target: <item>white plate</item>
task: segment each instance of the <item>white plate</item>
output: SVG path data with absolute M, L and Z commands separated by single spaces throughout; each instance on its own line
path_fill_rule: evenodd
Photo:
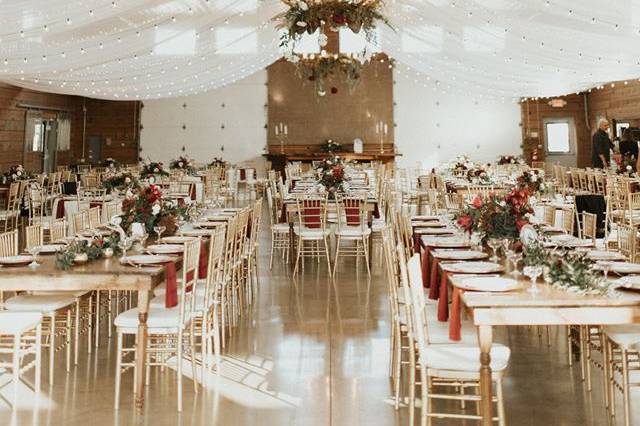
M 39 252 L 40 254 L 44 254 L 55 253 L 67 247 L 63 244 L 47 244 L 39 246 Z
M 431 221 L 429 222 L 422 222 L 412 223 L 412 227 L 413 226 L 417 228 L 444 228 L 448 225 L 435 221 Z
M 184 250 L 184 246 L 181 244 L 158 244 L 154 245 L 149 245 L 146 250 L 153 253 L 162 254 L 173 254 L 182 253 Z
M 165 263 L 173 260 L 170 256 L 156 255 L 132 255 L 130 256 L 120 258 L 121 263 L 128 264 L 149 265 Z
M 464 262 L 449 264 L 442 264 L 442 268 L 447 271 L 459 273 L 474 273 L 478 274 L 487 273 L 494 273 L 502 271 L 503 267 L 499 264 L 491 262 L 485 262 L 482 261 L 478 262 Z
M 498 277 L 467 277 L 456 281 L 456 286 L 465 290 L 491 292 L 502 292 L 515 290 L 522 287 L 521 283 L 514 279 Z
M 419 215 L 417 216 L 413 216 L 411 219 L 411 221 L 432 221 L 437 220 L 440 218 L 438 216 L 434 215 Z
M 481 251 L 467 250 L 459 250 L 443 251 L 439 250 L 435 251 L 433 255 L 439 259 L 465 260 L 479 259 L 483 259 L 489 256 L 488 254 Z
M 189 236 L 169 236 L 167 237 L 163 237 L 161 241 L 170 244 L 182 244 L 186 242 L 192 241 L 194 238 Z
M 454 234 L 456 231 L 452 229 L 442 228 L 416 228 L 413 233 L 424 235 L 445 235 Z
M 193 226 L 199 228 L 216 228 L 224 225 L 225 224 L 221 222 L 207 221 L 201 221 L 193 223 Z
M 213 233 L 211 229 L 195 229 L 193 230 L 188 230 L 180 231 L 179 233 L 184 236 L 196 237 L 201 236 L 209 236 Z
M 615 283 L 620 285 L 622 287 L 627 289 L 640 290 L 640 276 L 626 276 L 628 277 L 623 277 L 615 281 Z
M 470 242 L 464 239 L 457 237 L 442 237 L 428 238 L 428 237 L 423 239 L 423 242 L 426 246 L 438 248 L 439 247 L 446 248 L 470 247 Z
M 211 216 L 206 216 L 202 218 L 203 221 L 218 222 L 226 222 L 231 218 L 230 216 L 226 216 L 218 215 L 219 216 L 209 215 Z
M 640 263 L 615 262 L 610 265 L 609 270 L 615 273 L 628 274 L 636 274 L 640 273 Z
M 29 264 L 33 261 L 33 257 L 30 255 L 19 255 L 15 256 L 0 257 L 0 265 L 11 266 L 20 266 Z
M 592 250 L 587 253 L 587 257 L 593 260 L 614 260 L 618 259 L 622 260 L 627 258 L 619 252 L 599 250 Z

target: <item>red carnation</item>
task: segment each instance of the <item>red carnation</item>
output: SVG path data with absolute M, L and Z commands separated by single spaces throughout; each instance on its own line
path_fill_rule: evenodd
M 338 14 L 334 14 L 332 17 L 333 22 L 339 25 L 342 25 L 346 23 L 346 18 L 344 15 Z
M 462 216 L 458 218 L 457 223 L 464 229 L 468 231 L 470 230 L 473 223 L 473 219 L 469 216 Z

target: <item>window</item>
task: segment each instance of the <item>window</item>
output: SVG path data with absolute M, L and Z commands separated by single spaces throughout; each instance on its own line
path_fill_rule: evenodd
M 621 137 L 624 129 L 631 127 L 629 122 L 620 121 L 616 121 L 615 126 L 616 133 L 614 134 L 618 137 Z
M 548 153 L 567 154 L 571 152 L 570 133 L 569 121 L 558 121 L 556 122 L 550 122 L 545 124 L 545 128 L 547 151 Z
M 41 122 L 36 122 L 34 125 L 34 130 L 32 142 L 31 147 L 32 145 L 32 151 L 37 152 L 42 152 L 44 148 L 44 140 L 45 124 Z

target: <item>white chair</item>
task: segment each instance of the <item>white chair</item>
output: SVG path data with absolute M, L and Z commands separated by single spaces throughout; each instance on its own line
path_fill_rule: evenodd
M 607 399 L 611 416 L 615 416 L 615 389 L 619 389 L 622 394 L 623 400 L 624 422 L 625 426 L 631 425 L 630 404 L 630 387 L 640 387 L 638 360 L 640 356 L 640 324 L 628 324 L 623 325 L 605 326 L 603 330 L 605 338 L 605 358 L 606 362 L 605 369 L 605 379 L 608 384 Z
M 189 333 L 195 305 L 194 295 L 197 284 L 198 265 L 201 240 L 197 238 L 185 243 L 182 262 L 182 281 L 178 282 L 178 306 L 167 308 L 163 306 L 150 306 L 147 321 L 148 330 L 146 367 L 148 373 L 151 366 L 166 366 L 171 359 L 175 362 L 177 373 L 177 411 L 182 412 L 182 363 L 185 358 L 184 341 L 185 335 L 189 335 L 189 354 L 191 359 L 194 388 L 197 393 L 196 364 L 193 341 L 194 337 L 193 332 Z M 135 358 L 136 346 L 124 347 L 124 335 L 135 336 L 137 332 L 139 322 L 137 309 L 130 309 L 118 315 L 114 321 L 117 331 L 117 347 L 115 397 L 115 409 L 119 409 L 121 374 L 130 367 L 134 367 L 134 377 L 137 377 Z M 134 355 L 132 360 L 126 362 L 125 357 L 130 354 Z M 150 375 L 146 374 L 147 382 Z
M 333 275 L 335 276 L 338 260 L 340 256 L 349 256 L 356 257 L 356 266 L 360 257 L 363 257 L 367 268 L 368 275 L 370 275 L 370 269 L 368 248 L 371 231 L 368 225 L 368 219 L 367 200 L 366 196 L 342 196 L 336 195 L 337 215 L 336 234 L 336 249 L 334 263 Z M 350 247 L 343 245 L 347 241 L 351 241 L 355 244 Z
M 294 228 L 294 232 L 297 238 L 297 245 L 296 262 L 293 275 L 297 275 L 300 259 L 306 257 L 320 257 L 323 253 L 326 257 L 329 274 L 332 271 L 329 250 L 328 237 L 330 233 L 326 226 L 327 218 L 327 196 L 317 196 L 305 195 L 297 198 L 298 223 Z
M 14 312 L 0 311 L 0 355 L 11 355 L 11 361 L 0 360 L 0 369 L 10 370 L 13 378 L 8 384 L 13 383 L 13 409 L 15 410 L 18 399 L 18 388 L 21 381 L 28 385 L 21 376 L 27 371 L 35 367 L 35 377 L 33 388 L 37 396 L 40 390 L 41 362 L 41 332 L 42 314 L 37 312 Z M 32 355 L 34 359 L 29 359 Z
M 274 204 L 273 191 L 272 187 L 267 187 L 266 189 L 269 212 L 271 236 L 271 243 L 269 269 L 271 270 L 273 266 L 274 251 L 278 250 L 282 251 L 282 256 L 288 263 L 289 255 L 289 232 L 290 230 L 288 222 L 279 223 L 278 219 L 279 209 Z

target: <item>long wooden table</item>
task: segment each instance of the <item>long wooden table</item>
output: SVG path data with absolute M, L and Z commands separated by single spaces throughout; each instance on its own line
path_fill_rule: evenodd
M 34 269 L 30 267 L 0 267 L 0 291 L 53 291 L 105 290 L 123 290 L 136 291 L 138 295 L 139 324 L 137 334 L 135 406 L 140 414 L 144 404 L 146 346 L 147 332 L 147 321 L 150 297 L 151 291 L 164 280 L 164 267 L 160 266 L 135 268 L 130 266 L 121 265 L 118 258 L 103 259 L 91 261 L 84 265 L 75 266 L 66 271 L 55 268 L 55 256 L 48 255 L 39 257 L 40 266 Z
M 525 286 L 521 290 L 505 293 L 486 293 L 464 292 L 461 297 L 462 302 L 478 330 L 478 338 L 480 350 L 480 381 L 482 426 L 492 426 L 493 407 L 492 402 L 491 358 L 490 354 L 493 338 L 493 326 L 524 325 L 603 325 L 640 323 L 640 293 L 618 291 L 619 298 L 584 296 L 554 288 L 548 285 L 539 283 L 540 293 L 533 295 L 526 291 L 530 282 L 523 278 Z M 455 287 L 455 277 L 450 281 Z

